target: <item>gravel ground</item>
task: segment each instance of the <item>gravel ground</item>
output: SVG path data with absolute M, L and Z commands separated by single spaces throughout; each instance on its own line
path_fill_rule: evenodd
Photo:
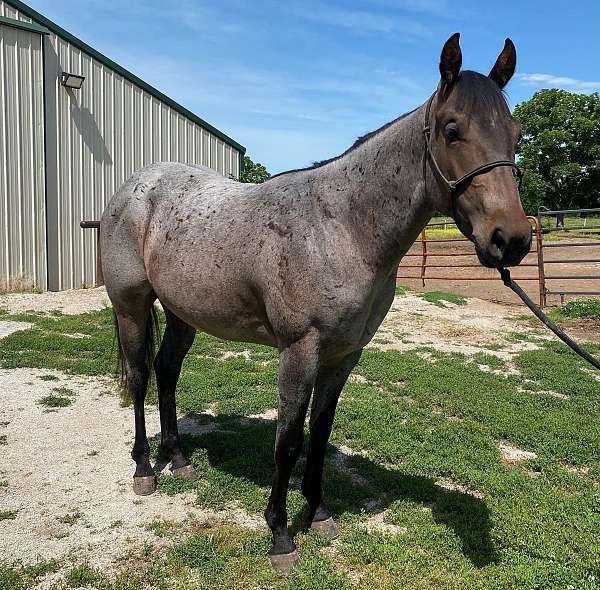
M 40 294 L 26 293 L 20 293 L 0 295 L 0 309 L 5 309 L 14 314 L 29 311 L 44 311 L 57 310 L 69 315 L 75 315 L 104 308 L 111 305 L 104 286 L 92 289 L 71 290 L 56 292 L 47 291 Z
M 468 299 L 466 305 L 446 303 L 439 307 L 428 302 L 414 294 L 407 294 L 401 298 L 397 297 L 375 337 L 368 346 L 384 350 L 413 350 L 425 347 L 446 353 L 459 353 L 471 356 L 483 352 L 488 355 L 495 356 L 509 363 L 520 351 L 540 349 L 535 343 L 522 341 L 514 342 L 511 336 L 514 332 L 528 333 L 540 339 L 554 339 L 553 335 L 532 324 L 524 318 L 528 317 L 523 309 L 489 302 L 474 298 Z M 494 349 L 485 349 L 489 345 Z
M 264 527 L 264 521 L 236 509 L 222 513 L 200 509 L 195 503 L 195 495 L 187 494 L 172 497 L 160 494 L 144 497 L 134 496 L 131 481 L 134 465 L 128 454 L 134 440 L 132 408 L 121 408 L 112 380 L 67 376 L 55 371 L 18 369 L 0 371 L 0 386 L 3 402 L 0 412 L 0 435 L 7 436 L 1 450 L 0 479 L 8 481 L 8 486 L 0 488 L 0 503 L 2 510 L 17 511 L 16 518 L 2 522 L 2 539 L 0 543 L 0 562 L 21 560 L 25 563 L 54 558 L 68 561 L 69 557 L 109 571 L 117 558 L 132 549 L 161 541 L 145 526 L 157 519 L 203 522 L 226 518 L 243 526 Z M 56 387 L 65 387 L 73 392 L 71 405 L 51 411 L 39 402 L 41 398 L 52 393 Z M 154 408 L 147 408 L 147 425 L 149 437 L 159 432 L 159 414 Z M 197 432 L 195 420 L 183 419 L 180 423 L 181 432 Z M 55 380 L 40 379 L 49 375 L 55 376 Z

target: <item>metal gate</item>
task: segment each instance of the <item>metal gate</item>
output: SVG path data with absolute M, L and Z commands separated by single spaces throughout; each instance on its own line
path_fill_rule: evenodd
M 28 290 L 35 286 L 44 289 L 46 285 L 46 243 L 44 125 L 43 57 L 42 33 L 14 27 L 0 20 L 0 290 Z
M 565 241 L 561 240 L 553 241 L 546 240 L 541 242 L 541 271 L 551 287 L 544 290 L 543 306 L 547 304 L 547 295 L 558 295 L 562 304 L 566 295 L 587 297 L 600 295 L 600 267 L 594 266 L 600 263 L 600 241 L 594 238 L 600 238 L 600 208 L 563 210 L 549 210 L 541 206 L 538 212 L 538 221 L 542 234 L 546 235 L 558 232 L 563 236 L 574 237 L 576 241 Z M 554 264 L 561 265 L 582 264 L 590 267 L 590 272 L 585 274 L 559 273 L 545 274 L 545 266 Z M 568 248 L 583 248 L 592 253 L 582 258 L 567 258 Z M 568 281 L 575 287 L 569 288 L 552 287 L 552 281 Z M 584 290 L 580 286 L 584 280 L 591 287 Z M 546 223 L 555 219 L 557 223 Z M 592 218 L 588 224 L 588 217 Z

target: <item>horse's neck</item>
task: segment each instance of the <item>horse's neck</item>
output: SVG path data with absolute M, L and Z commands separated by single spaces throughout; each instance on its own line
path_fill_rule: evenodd
M 344 156 L 316 171 L 324 188 L 323 197 L 329 199 L 339 211 L 343 211 L 348 228 L 357 238 L 364 259 L 385 272 L 394 268 L 432 216 L 434 207 L 430 192 L 438 190 L 435 182 L 430 182 L 429 173 L 426 184 L 423 167 L 425 146 L 422 134 L 424 111 L 422 106 L 375 135 Z

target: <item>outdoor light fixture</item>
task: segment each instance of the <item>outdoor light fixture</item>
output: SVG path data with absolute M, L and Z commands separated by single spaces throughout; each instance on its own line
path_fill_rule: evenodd
M 86 77 L 66 72 L 61 73 L 60 84 L 68 88 L 75 89 L 81 89 L 83 83 Z

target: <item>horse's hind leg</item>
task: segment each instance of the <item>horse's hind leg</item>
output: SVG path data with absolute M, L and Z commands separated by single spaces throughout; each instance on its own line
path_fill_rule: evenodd
M 320 368 L 315 384 L 310 419 L 310 436 L 306 467 L 301 487 L 303 493 L 309 505 L 311 524 L 312 528 L 331 538 L 337 538 L 339 530 L 322 500 L 322 480 L 324 460 L 327 444 L 331 432 L 338 400 L 342 390 L 351 371 L 358 361 L 362 350 L 348 356 L 337 366 Z
M 298 562 L 296 548 L 287 525 L 287 514 L 286 505 L 289 482 L 292 471 L 301 451 L 303 442 L 303 426 L 318 367 L 318 356 L 317 335 L 312 333 L 302 339 L 281 350 L 279 363 L 278 404 L 278 419 L 275 446 L 275 475 L 265 517 L 272 533 L 273 545 L 270 555 L 272 565 L 277 571 L 286 572 Z
M 194 340 L 196 330 L 181 320 L 166 308 L 166 327 L 161 346 L 154 363 L 159 401 L 161 428 L 161 441 L 160 454 L 162 461 L 171 462 L 171 469 L 173 474 L 195 480 L 196 475 L 181 449 L 178 431 L 175 395 L 176 387 L 183 360 Z
M 144 405 L 150 372 L 147 357 L 147 353 L 152 344 L 149 340 L 150 313 L 155 297 L 152 290 L 142 294 L 137 293 L 129 298 L 126 304 L 113 300 L 118 326 L 120 346 L 124 358 L 127 386 L 134 405 L 135 427 L 135 441 L 131 455 L 137 465 L 134 475 L 134 492 L 139 495 L 147 495 L 153 493 L 155 489 L 155 475 L 150 463 L 150 454 L 145 425 Z

